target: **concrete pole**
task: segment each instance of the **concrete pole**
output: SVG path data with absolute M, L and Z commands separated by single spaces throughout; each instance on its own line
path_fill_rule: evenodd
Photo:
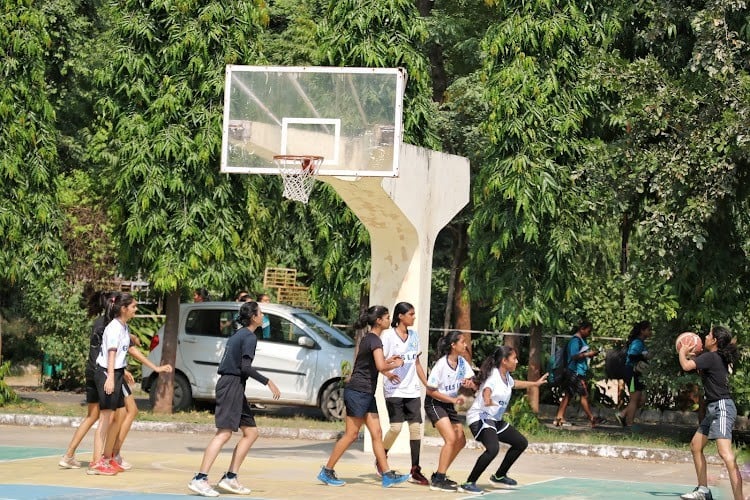
M 392 313 L 394 305 L 400 301 L 410 302 L 416 309 L 415 329 L 419 332 L 423 352 L 420 361 L 427 371 L 427 353 L 429 342 L 429 330 L 432 260 L 435 240 L 439 232 L 469 201 L 469 163 L 466 158 L 446 154 L 402 143 L 399 160 L 400 170 L 398 178 L 362 178 L 354 180 L 338 177 L 318 178 L 331 185 L 367 228 L 370 234 L 372 267 L 370 294 L 370 305 L 385 305 Z M 381 376 L 377 393 L 379 413 L 384 435 L 390 427 L 383 397 Z M 390 453 L 408 453 L 408 430 L 405 424 Z M 369 434 L 365 440 L 365 451 L 372 451 Z

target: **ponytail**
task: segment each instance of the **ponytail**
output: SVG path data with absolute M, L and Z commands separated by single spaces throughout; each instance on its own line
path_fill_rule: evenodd
M 400 321 L 400 315 L 405 314 L 414 309 L 414 306 L 409 303 L 405 302 L 398 302 L 394 308 L 393 319 L 392 317 L 391 327 L 395 328 L 399 325 Z
M 451 352 L 452 346 L 455 343 L 461 338 L 462 333 L 456 330 L 454 330 L 447 333 L 441 337 L 438 341 L 437 349 L 438 351 L 438 356 L 441 357 L 448 355 Z
M 385 315 L 389 312 L 387 308 L 383 306 L 378 305 L 374 305 L 369 308 L 364 312 L 361 315 L 354 325 L 355 329 L 359 330 L 364 328 L 368 326 L 371 327 L 375 325 L 378 319 Z
M 502 345 L 496 348 L 492 355 L 488 356 L 483 362 L 478 373 L 474 378 L 474 382 L 478 388 L 487 380 L 492 372 L 492 370 L 499 367 L 503 359 L 507 359 L 512 354 L 516 352 L 515 347 Z
M 735 342 L 733 342 L 731 330 L 723 326 L 714 326 L 711 330 L 712 333 L 717 342 L 717 352 L 727 367 L 732 367 L 739 359 L 739 351 Z
M 237 321 L 242 327 L 247 327 L 251 322 L 253 317 L 257 316 L 260 309 L 258 303 L 254 301 L 248 301 L 244 302 L 240 308 Z

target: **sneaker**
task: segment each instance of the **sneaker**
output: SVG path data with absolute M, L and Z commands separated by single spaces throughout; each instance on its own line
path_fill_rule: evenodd
M 130 470 L 132 469 L 132 465 L 128 462 L 123 459 L 119 453 L 114 456 L 114 458 L 115 462 L 126 471 Z
M 87 475 L 99 475 L 112 476 L 117 474 L 117 470 L 114 469 L 108 462 L 103 459 L 101 459 L 96 462 L 90 465 L 87 471 Z
M 593 428 L 597 427 L 602 424 L 606 423 L 608 421 L 604 418 L 600 417 L 594 417 L 591 421 L 591 427 Z
M 236 494 L 243 495 L 248 495 L 251 493 L 251 489 L 241 485 L 236 477 L 231 479 L 227 478 L 225 474 L 217 485 L 217 489 L 223 492 Z
M 457 492 L 457 486 L 451 482 L 445 477 L 441 478 L 437 478 L 433 473 L 433 478 L 430 485 L 430 490 L 436 491 Z
M 207 497 L 218 497 L 219 493 L 210 486 L 207 479 L 197 479 L 193 478 L 188 484 L 188 488 L 199 495 Z
M 697 486 L 692 492 L 680 495 L 680 498 L 684 500 L 714 500 L 710 491 L 704 493 Z
M 411 477 L 410 482 L 421 485 L 429 486 L 430 483 L 426 477 L 422 474 L 420 465 L 416 465 L 411 468 Z
M 481 495 L 485 492 L 482 489 L 476 486 L 476 483 L 472 482 L 466 482 L 458 487 L 458 492 L 467 493 L 477 495 Z
M 58 463 L 59 467 L 66 469 L 77 469 L 81 468 L 81 463 L 74 458 L 76 457 L 69 457 L 64 454 Z
M 517 486 L 517 481 L 507 476 L 503 476 L 498 478 L 494 473 L 489 479 L 490 483 L 497 488 L 511 488 Z
M 327 485 L 332 486 L 342 486 L 347 483 L 337 477 L 335 471 L 332 469 L 327 469 L 324 467 L 322 467 L 320 472 L 317 477 L 317 479 Z
M 383 488 L 388 488 L 395 485 L 400 484 L 409 480 L 411 476 L 408 474 L 398 474 L 393 470 L 384 473 L 382 477 L 382 484 Z
M 623 427 L 627 427 L 626 421 L 624 417 L 619 413 L 615 412 L 615 417 L 619 425 Z
M 377 459 L 375 460 L 375 464 L 376 472 L 378 477 L 383 477 L 383 471 L 380 466 L 377 460 Z
M 114 458 L 110 458 L 109 460 L 105 459 L 112 469 L 119 473 L 121 472 L 125 472 L 127 470 L 119 464 L 118 464 Z

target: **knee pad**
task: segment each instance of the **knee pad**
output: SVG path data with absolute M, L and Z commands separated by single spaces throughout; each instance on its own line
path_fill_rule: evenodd
M 387 432 L 392 433 L 393 433 L 397 435 L 400 433 L 402 426 L 403 422 L 397 422 L 393 423 L 390 423 L 389 431 Z
M 422 424 L 417 422 L 409 422 L 409 432 L 410 440 L 420 440 L 422 436 Z

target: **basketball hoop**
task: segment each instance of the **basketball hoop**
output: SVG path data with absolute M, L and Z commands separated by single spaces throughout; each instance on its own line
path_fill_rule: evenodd
M 275 155 L 273 159 L 277 167 L 282 178 L 284 188 L 282 196 L 288 199 L 307 203 L 315 182 L 315 178 L 321 165 L 324 161 L 324 157 L 311 155 Z

